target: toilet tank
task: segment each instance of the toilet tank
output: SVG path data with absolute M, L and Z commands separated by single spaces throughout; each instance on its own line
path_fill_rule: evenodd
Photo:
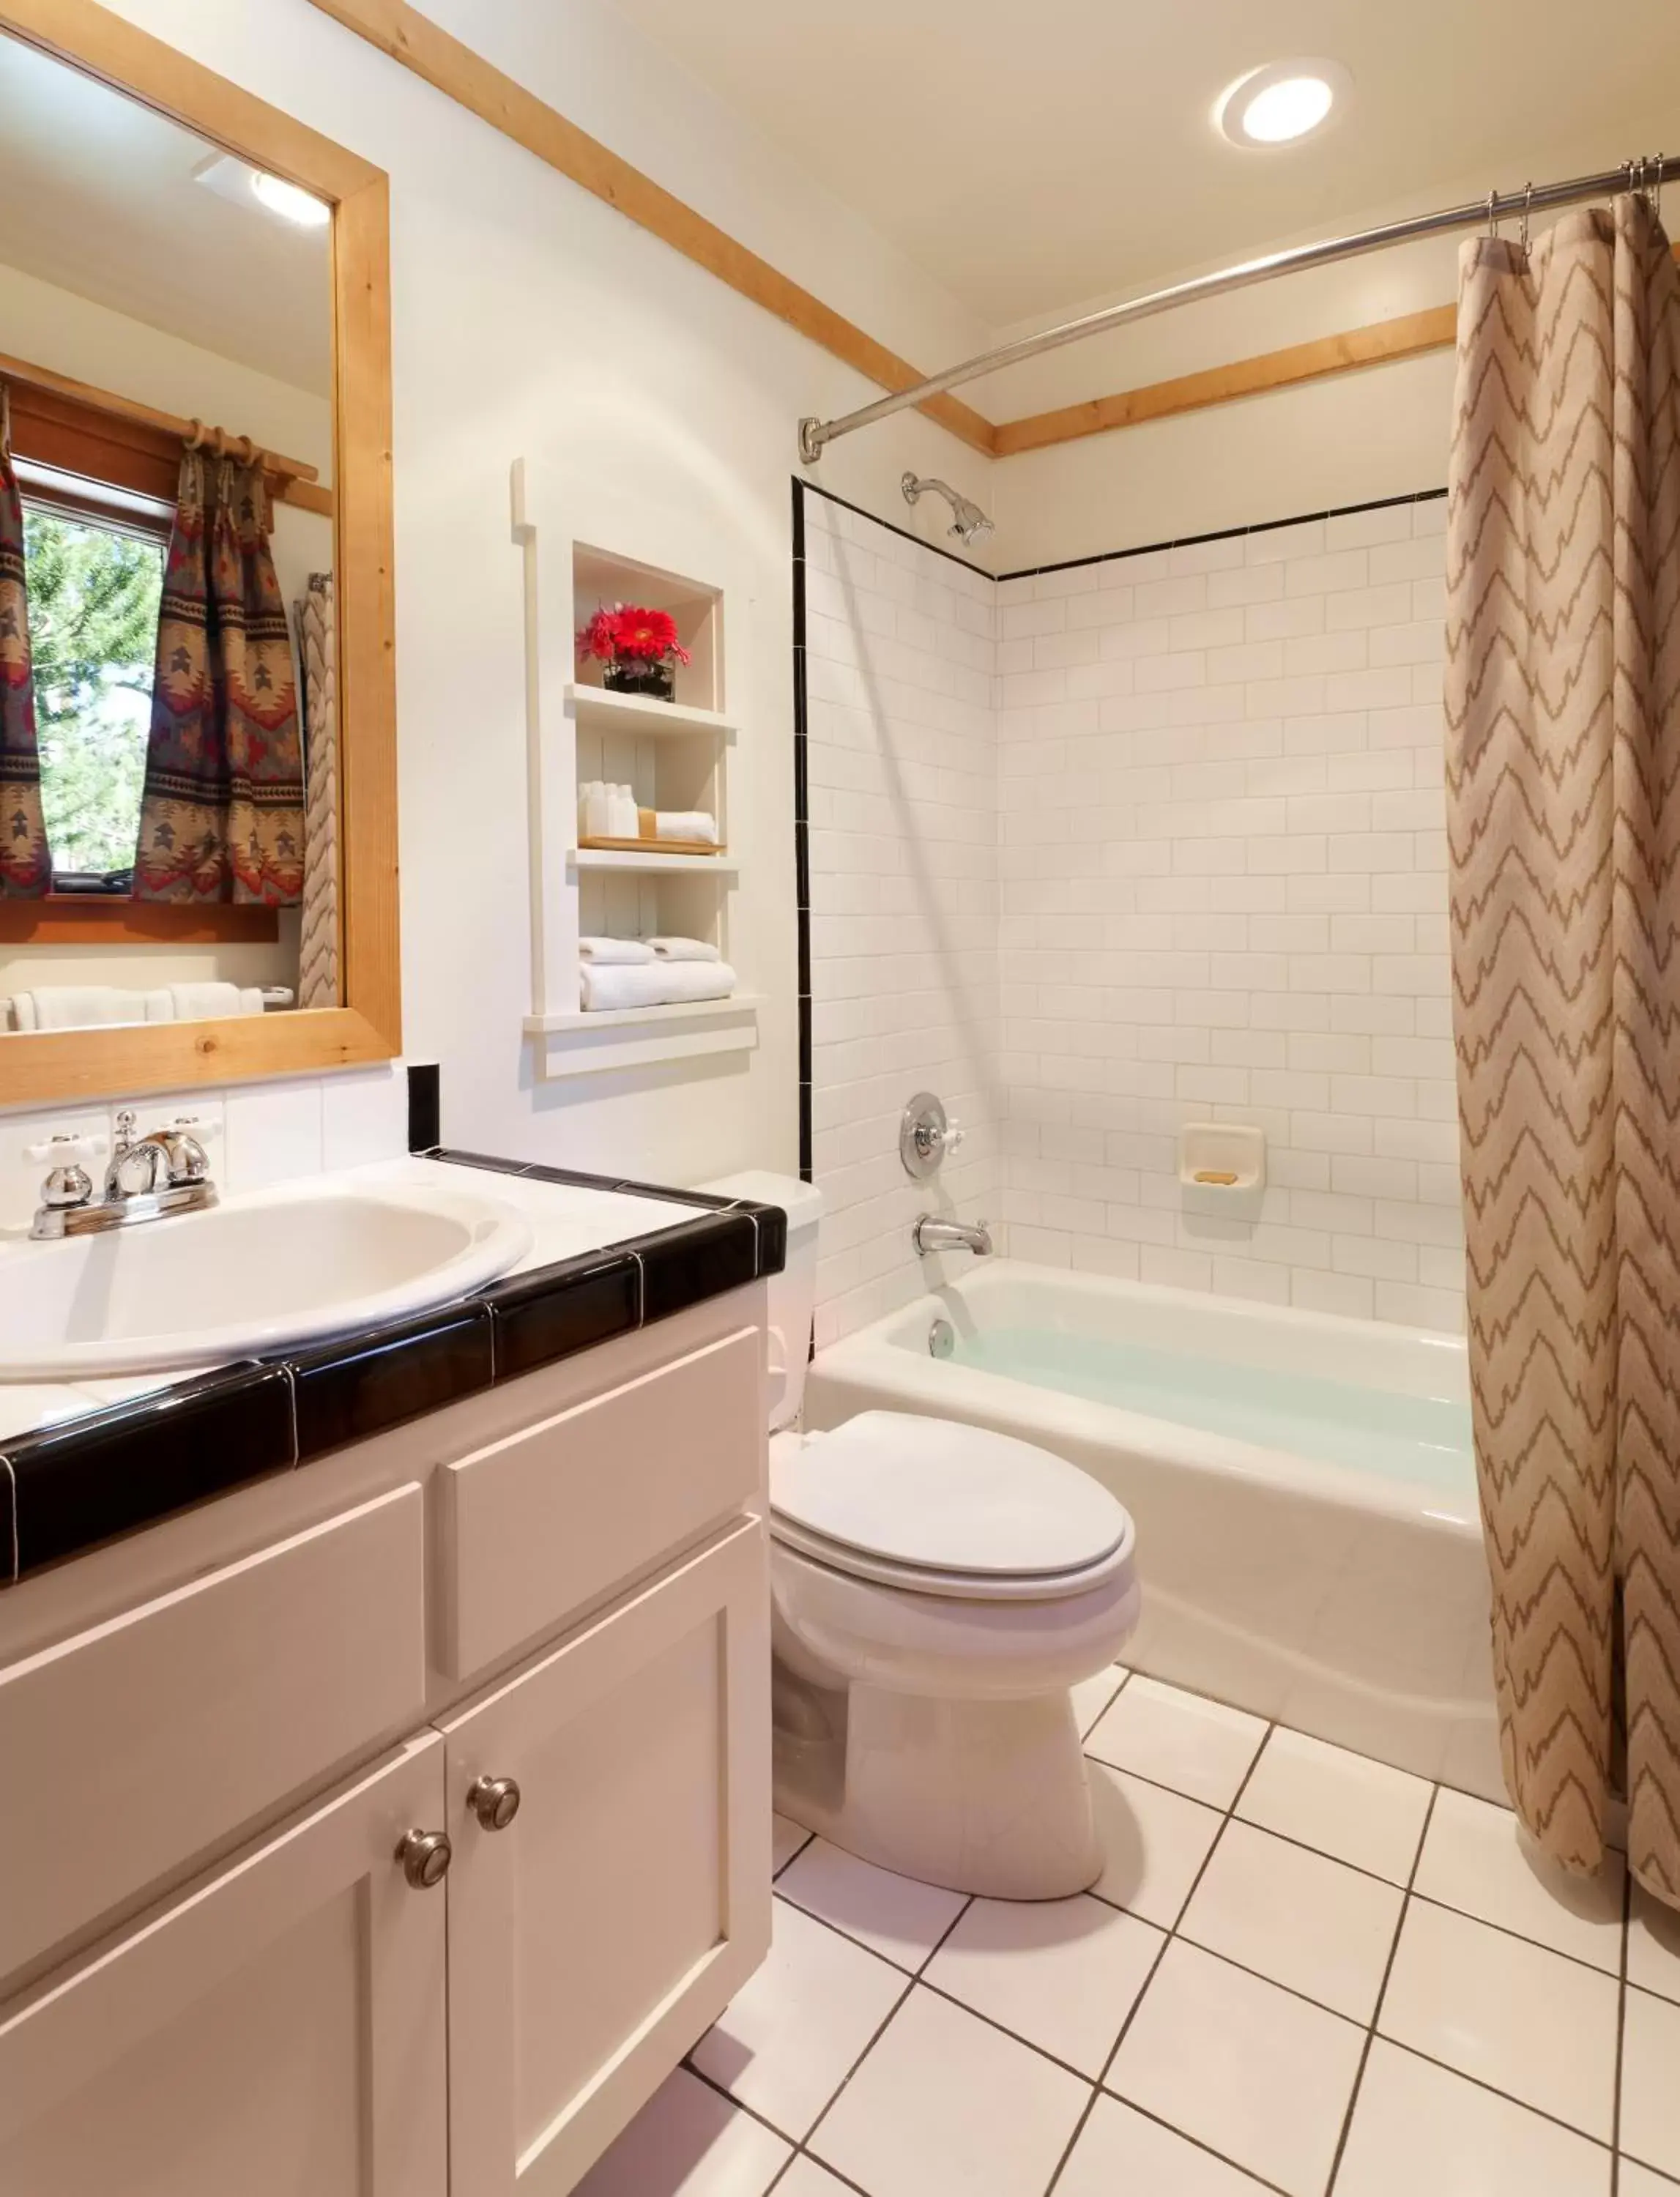
M 802 1407 L 814 1306 L 819 1225 L 822 1207 L 821 1193 L 812 1184 L 769 1172 L 752 1170 L 698 1185 L 708 1194 L 780 1207 L 787 1217 L 787 1249 L 785 1271 L 769 1278 L 768 1423 L 771 1432 L 792 1425 Z

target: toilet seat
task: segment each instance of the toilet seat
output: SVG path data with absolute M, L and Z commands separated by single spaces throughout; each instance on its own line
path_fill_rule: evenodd
M 1051 1452 L 991 1430 L 909 1414 L 872 1410 L 826 1435 L 773 1445 L 769 1481 L 773 1537 L 809 1560 L 856 1578 L 929 1596 L 983 1601 L 1059 1600 L 1087 1593 L 1132 1569 L 1135 1538 L 1131 1518 L 1115 1498 L 1086 1475 Z

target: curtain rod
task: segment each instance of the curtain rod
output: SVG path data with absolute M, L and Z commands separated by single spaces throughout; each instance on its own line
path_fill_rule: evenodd
M 1143 295 L 999 346 L 831 420 L 806 416 L 799 425 L 799 455 L 804 465 L 815 463 L 826 443 L 982 376 L 1052 350 L 1196 302 L 1229 293 L 1281 275 L 1330 264 L 1432 235 L 1451 234 L 1597 199 L 1629 188 L 1654 188 L 1680 177 L 1680 156 L 1641 159 L 1588 177 L 1512 192 L 1343 236 L 1282 250 Z

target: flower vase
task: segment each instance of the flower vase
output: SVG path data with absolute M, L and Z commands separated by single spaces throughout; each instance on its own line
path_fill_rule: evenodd
M 675 701 L 675 665 L 662 660 L 626 659 L 609 664 L 603 671 L 603 685 L 611 691 L 669 702 Z

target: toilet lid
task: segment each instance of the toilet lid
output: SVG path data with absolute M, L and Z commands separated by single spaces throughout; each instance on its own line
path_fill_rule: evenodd
M 773 1455 L 770 1478 L 771 1510 L 808 1535 L 913 1569 L 994 1577 L 1046 1578 L 1089 1568 L 1117 1551 L 1131 1530 L 1127 1512 L 1098 1481 L 1060 1458 L 1010 1436 L 936 1418 L 872 1410 L 830 1432 Z

